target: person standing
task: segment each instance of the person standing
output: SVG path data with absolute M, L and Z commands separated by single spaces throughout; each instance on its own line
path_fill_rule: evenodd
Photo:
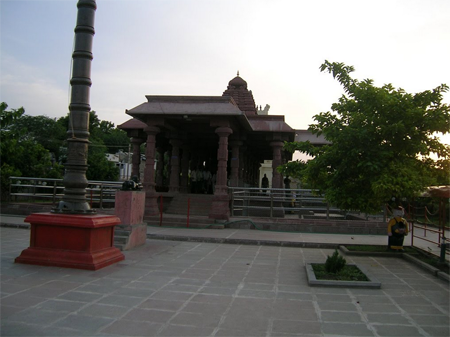
M 393 210 L 393 218 L 389 221 L 388 226 L 388 250 L 397 251 L 403 251 L 403 246 L 404 238 L 408 233 L 408 224 L 406 220 L 403 216 L 404 216 L 404 211 L 403 207 L 399 206 Z
M 262 179 L 261 185 L 262 189 L 262 192 L 264 193 L 267 191 L 264 189 L 267 189 L 269 185 L 269 181 L 267 176 L 266 175 L 265 173 Z

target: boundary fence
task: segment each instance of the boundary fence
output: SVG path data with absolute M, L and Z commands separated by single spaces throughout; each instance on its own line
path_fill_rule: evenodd
M 309 189 L 286 189 L 268 188 L 264 189 L 260 188 L 229 187 L 230 196 L 231 196 L 230 211 L 232 216 L 250 216 L 259 213 L 271 217 L 275 217 L 281 212 L 298 215 L 302 218 L 310 218 L 319 216 L 325 219 L 346 219 L 350 218 L 367 219 L 371 218 L 380 221 L 386 221 L 386 212 L 381 211 L 376 214 L 356 213 L 345 212 L 327 202 L 324 197 L 318 194 L 315 190 Z
M 43 178 L 23 177 L 10 177 L 9 197 L 9 201 L 13 201 L 17 202 L 21 201 L 25 202 L 26 201 L 37 202 L 42 201 L 49 202 L 55 205 L 61 200 L 62 200 L 64 188 L 62 179 Z M 114 208 L 115 202 L 115 194 L 117 190 L 121 189 L 123 182 L 101 181 L 89 181 L 86 190 L 86 197 L 91 206 L 91 207 L 106 208 Z
M 230 206 L 231 216 L 236 217 L 265 217 L 275 217 L 280 216 L 282 212 L 294 215 L 304 219 L 318 218 L 338 220 L 354 218 L 387 222 L 388 217 L 392 216 L 392 210 L 387 206 L 379 213 L 375 214 L 347 213 L 327 203 L 325 199 L 313 190 L 307 189 L 286 189 L 229 187 L 231 201 Z M 431 211 L 427 206 L 418 207 L 410 204 L 406 208 L 406 218 L 410 224 L 411 244 L 415 245 L 414 241 L 423 240 L 439 247 L 440 256 L 450 255 L 450 230 L 448 223 L 446 205 L 441 198 L 438 210 Z M 9 201 L 16 202 L 47 202 L 55 205 L 62 199 L 64 188 L 62 179 L 23 177 L 10 177 Z M 115 197 L 116 191 L 121 189 L 123 182 L 103 181 L 88 181 L 86 192 L 86 197 L 92 208 L 115 208 Z M 438 224 L 432 222 L 431 217 L 438 217 Z M 439 255 L 434 249 L 431 253 Z

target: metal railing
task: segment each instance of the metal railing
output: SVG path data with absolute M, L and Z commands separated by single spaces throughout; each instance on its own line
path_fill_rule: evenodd
M 231 199 L 231 216 L 249 216 L 258 213 L 271 217 L 277 216 L 276 214 L 280 212 L 303 215 L 308 216 L 312 215 L 323 214 L 328 220 L 331 214 L 339 214 L 340 210 L 329 205 L 323 197 L 317 194 L 314 190 L 306 189 L 285 189 L 269 188 L 265 189 L 259 188 L 229 187 Z
M 62 179 L 43 178 L 23 177 L 10 177 L 9 198 L 10 201 L 48 202 L 56 205 L 56 203 L 62 200 L 64 189 Z M 95 206 L 99 208 L 104 208 L 105 206 L 114 207 L 116 190 L 121 189 L 123 182 L 101 181 L 88 181 L 88 185 L 86 189 L 86 197 L 91 206 Z

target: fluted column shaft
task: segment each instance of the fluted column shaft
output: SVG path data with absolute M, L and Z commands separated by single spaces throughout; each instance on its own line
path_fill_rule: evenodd
M 281 174 L 277 171 L 277 167 L 281 165 L 282 164 L 281 157 L 281 151 L 284 145 L 285 144 L 281 141 L 272 141 L 270 144 L 273 150 L 272 168 L 273 170 L 272 184 L 272 188 L 282 188 L 282 178 Z
M 170 166 L 171 164 L 171 169 L 169 187 L 169 191 L 173 193 L 177 193 L 179 192 L 180 180 L 180 160 L 179 156 L 180 152 L 180 147 L 182 143 L 179 139 L 173 139 L 169 141 L 172 146 L 171 157 Z
M 86 198 L 86 190 L 88 183 L 86 176 L 87 166 L 87 160 L 89 137 L 89 113 L 91 110 L 90 104 L 91 70 L 91 65 L 93 57 L 92 51 L 93 39 L 95 32 L 94 27 L 96 4 L 95 0 L 80 0 L 77 4 L 78 9 L 75 33 L 74 50 L 72 56 L 72 77 L 70 81 L 71 87 L 71 99 L 69 107 L 70 115 L 69 114 L 68 147 L 68 152 L 67 161 L 65 165 L 65 174 L 63 179 L 64 189 L 64 194 L 60 203 L 53 211 L 60 213 L 96 213 L 90 207 Z
M 144 179 L 143 186 L 146 193 L 145 215 L 154 215 L 158 214 L 159 210 L 157 204 L 155 186 L 155 171 L 154 167 L 155 161 L 155 154 L 156 136 L 160 131 L 160 129 L 154 126 L 148 126 L 143 130 L 147 133 L 146 152 L 146 162 L 144 172 Z
M 133 152 L 132 159 L 132 168 L 131 177 L 135 176 L 138 177 L 139 181 L 141 180 L 140 177 L 140 170 L 141 156 L 140 147 L 144 140 L 140 138 L 134 138 L 134 136 L 131 140 Z

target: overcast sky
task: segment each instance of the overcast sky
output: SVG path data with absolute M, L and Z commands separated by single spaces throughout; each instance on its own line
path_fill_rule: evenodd
M 237 72 L 246 80 L 257 105 L 270 105 L 270 114 L 285 115 L 287 124 L 296 129 L 306 129 L 313 121 L 313 115 L 326 111 L 343 93 L 341 86 L 330 74 L 320 72 L 319 67 L 324 61 L 341 62 L 355 67 L 354 77 L 359 79 L 372 78 L 378 86 L 389 83 L 413 93 L 434 88 L 443 83 L 450 84 L 450 0 L 307 0 L 97 0 L 92 70 L 91 107 L 101 119 L 120 124 L 131 118 L 124 112 L 146 101 L 145 95 L 221 95 Z M 77 13 L 76 0 L 0 0 L 1 26 L 1 84 L 0 99 L 14 109 L 23 106 L 29 115 L 64 116 L 68 113 L 71 57 Z M 450 104 L 450 94 L 446 93 L 443 100 Z

